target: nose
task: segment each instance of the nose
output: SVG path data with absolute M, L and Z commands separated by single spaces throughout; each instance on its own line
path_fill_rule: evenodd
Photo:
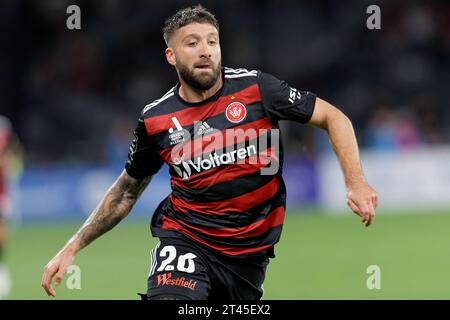
M 206 40 L 201 42 L 200 51 L 200 57 L 203 58 L 211 58 L 211 53 L 210 48 Z

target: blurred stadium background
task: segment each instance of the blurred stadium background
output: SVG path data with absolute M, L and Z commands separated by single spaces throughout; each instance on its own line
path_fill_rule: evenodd
M 368 179 L 380 194 L 380 205 L 375 224 L 366 230 L 345 205 L 345 193 L 342 175 L 325 135 L 319 130 L 293 123 L 284 123 L 282 128 L 286 157 L 284 173 L 288 189 L 288 213 L 283 235 L 269 268 L 265 284 L 265 299 L 450 299 L 450 214 L 450 4 L 444 1 L 295 1 L 236 1 L 200 1 L 215 13 L 220 22 L 223 65 L 264 70 L 300 89 L 312 91 L 342 109 L 353 121 L 362 153 L 362 163 Z M 9 299 L 47 299 L 39 284 L 43 267 L 79 227 L 123 167 L 134 127 L 143 106 L 164 94 L 177 80 L 175 72 L 165 61 L 161 29 L 165 18 L 181 7 L 199 2 L 158 0 L 32 1 L 3 0 L 0 5 L 2 49 L 0 53 L 0 113 L 10 118 L 26 152 L 23 172 L 16 172 L 10 186 L 12 206 L 8 247 L 6 259 L 14 283 Z M 116 228 L 80 253 L 76 262 L 82 269 L 82 286 L 80 290 L 69 290 L 63 285 L 58 289 L 59 299 L 138 299 L 136 292 L 145 292 L 150 250 L 156 242 L 149 234 L 148 222 L 155 206 L 170 191 L 166 166 L 152 182 L 128 218 Z M 82 30 L 69 31 L 66 27 L 66 7 L 75 3 L 81 7 Z M 372 3 L 381 7 L 381 30 L 368 31 L 366 9 Z M 381 270 L 381 290 L 369 290 L 366 285 L 369 265 L 378 265 Z

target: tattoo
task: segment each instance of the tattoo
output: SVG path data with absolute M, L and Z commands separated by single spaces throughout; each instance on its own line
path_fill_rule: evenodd
M 84 248 L 94 240 L 111 229 L 118 224 L 121 220 L 127 216 L 151 180 L 151 176 L 141 180 L 133 178 L 124 171 L 107 192 L 102 200 L 73 238 L 78 238 L 79 242 L 79 249 Z

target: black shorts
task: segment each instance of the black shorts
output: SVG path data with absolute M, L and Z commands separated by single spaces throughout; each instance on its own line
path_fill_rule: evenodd
M 152 261 L 148 281 L 147 299 L 152 300 L 166 299 L 195 300 L 259 300 L 263 293 L 263 283 L 269 258 L 273 256 L 273 251 L 265 251 L 248 257 L 232 257 L 213 252 L 197 244 L 185 236 L 181 235 L 175 238 L 160 238 L 160 241 L 152 251 L 151 255 Z

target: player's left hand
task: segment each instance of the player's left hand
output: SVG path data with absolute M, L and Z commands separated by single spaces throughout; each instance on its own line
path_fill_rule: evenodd
M 347 187 L 347 203 L 354 213 L 361 217 L 362 221 L 365 225 L 367 227 L 372 224 L 375 216 L 375 211 L 378 205 L 378 195 L 376 191 L 365 182 L 361 182 Z

